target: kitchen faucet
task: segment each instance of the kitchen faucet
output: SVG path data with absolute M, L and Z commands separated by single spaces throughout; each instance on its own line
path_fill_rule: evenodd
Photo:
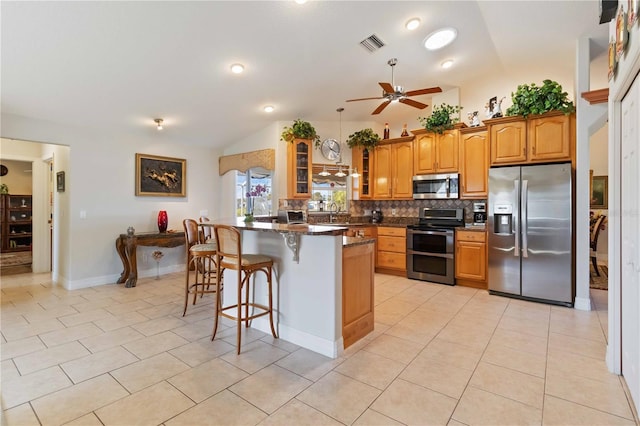
M 337 214 L 339 213 L 339 209 L 338 205 L 334 202 L 331 202 L 329 206 L 330 219 L 330 223 L 333 223 L 334 219 L 334 207 L 335 209 L 335 213 Z

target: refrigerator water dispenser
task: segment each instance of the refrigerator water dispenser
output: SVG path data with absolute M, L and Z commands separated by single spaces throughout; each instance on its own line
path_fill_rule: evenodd
M 509 235 L 512 234 L 512 230 L 513 208 L 511 204 L 495 204 L 493 213 L 495 218 L 494 223 L 494 228 L 493 232 L 496 234 L 505 234 Z

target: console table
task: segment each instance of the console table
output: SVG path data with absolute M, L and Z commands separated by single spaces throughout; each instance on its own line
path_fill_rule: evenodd
M 129 288 L 136 286 L 137 278 L 137 263 L 136 250 L 137 246 L 149 246 L 173 248 L 185 244 L 185 236 L 184 232 L 165 232 L 163 233 L 137 233 L 132 235 L 124 234 L 120 234 L 116 241 L 116 249 L 121 259 L 124 269 L 120 277 L 117 282 L 119 284 L 126 282 L 125 287 Z

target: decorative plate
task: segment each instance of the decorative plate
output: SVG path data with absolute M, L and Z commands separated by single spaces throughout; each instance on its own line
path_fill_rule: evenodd
M 615 76 L 617 70 L 616 47 L 616 43 L 612 40 L 609 44 L 609 49 L 608 56 L 609 54 L 608 67 L 608 80 L 612 80 Z
M 622 3 L 619 8 L 616 20 L 616 60 L 619 61 L 626 49 L 628 40 L 628 32 L 626 14 L 624 10 Z

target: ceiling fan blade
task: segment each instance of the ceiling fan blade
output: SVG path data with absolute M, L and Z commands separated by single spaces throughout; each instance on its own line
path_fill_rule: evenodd
M 414 96 L 427 94 L 443 92 L 441 91 L 443 90 L 439 87 L 433 87 L 429 88 L 421 89 L 417 90 L 409 91 L 406 92 L 406 96 Z
M 368 97 L 366 98 L 351 99 L 345 101 L 347 102 L 360 101 L 365 100 L 382 99 L 384 98 L 382 97 Z
M 411 99 L 403 98 L 405 99 L 400 99 L 399 102 L 403 103 L 410 106 L 421 109 L 427 108 L 426 107 L 429 105 L 421 103 Z
M 379 84 L 382 88 L 384 91 L 384 93 L 395 93 L 395 90 L 393 86 L 389 83 L 387 83 L 379 82 Z
M 379 105 L 377 109 L 372 112 L 372 115 L 374 115 L 378 114 L 392 102 L 390 101 L 386 101 Z

